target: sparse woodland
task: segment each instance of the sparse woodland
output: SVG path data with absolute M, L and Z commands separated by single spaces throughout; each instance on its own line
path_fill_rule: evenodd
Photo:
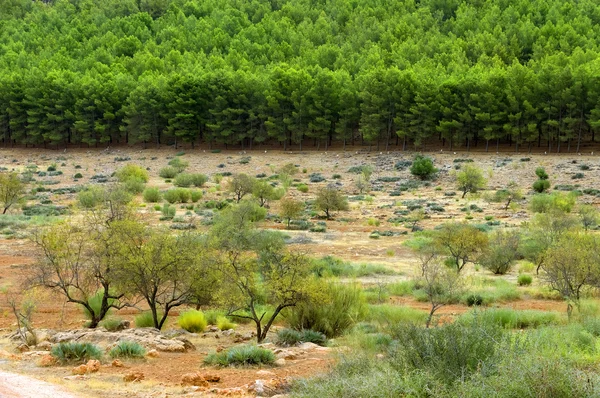
M 293 397 L 600 397 L 600 211 L 600 163 L 592 151 L 600 124 L 600 5 L 591 0 L 414 1 L 194 0 L 4 0 L 0 4 L 0 328 L 0 369 L 19 369 L 48 377 L 96 374 L 64 382 L 91 396 L 105 396 L 107 386 L 120 394 L 213 394 L 289 395 Z

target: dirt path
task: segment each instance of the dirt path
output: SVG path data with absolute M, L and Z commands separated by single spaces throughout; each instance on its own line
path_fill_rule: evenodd
M 75 398 L 77 397 L 53 385 L 36 379 L 21 375 L 0 371 L 0 398 L 59 398 Z

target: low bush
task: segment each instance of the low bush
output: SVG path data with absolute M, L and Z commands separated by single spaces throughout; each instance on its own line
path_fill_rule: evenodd
M 187 203 L 191 198 L 191 193 L 189 189 L 181 188 L 172 189 L 168 190 L 164 193 L 164 199 L 171 204 L 176 203 Z
M 146 355 L 146 350 L 140 344 L 136 342 L 126 341 L 120 341 L 117 345 L 110 350 L 109 355 L 112 358 L 142 358 Z
M 517 279 L 517 284 L 520 286 L 528 286 L 532 284 L 533 278 L 531 275 L 525 274 L 520 274 Z
M 149 179 L 148 173 L 145 169 L 138 165 L 132 164 L 128 164 L 116 171 L 115 175 L 120 182 L 125 182 L 129 180 L 138 180 L 144 183 L 148 182 L 148 177 Z
M 366 316 L 367 310 L 366 302 L 361 287 L 357 285 L 329 282 L 323 284 L 322 290 L 326 298 L 323 302 L 306 302 L 286 310 L 284 316 L 292 328 L 298 330 L 309 329 L 323 333 L 329 338 L 341 335 Z
M 309 342 L 323 346 L 326 344 L 327 340 L 325 335 L 319 332 L 314 331 L 310 330 L 303 330 L 283 329 L 278 332 L 277 337 L 277 344 L 283 346 L 293 346 L 305 342 Z
M 216 325 L 220 330 L 224 330 L 235 329 L 237 325 L 226 317 L 222 315 L 218 315 L 216 319 Z
M 212 353 L 207 356 L 204 361 L 207 364 L 221 366 L 258 365 L 267 365 L 272 364 L 275 360 L 275 356 L 273 352 L 269 350 L 252 345 L 244 345 L 233 347 L 218 353 Z
M 325 179 L 321 174 L 317 173 L 313 173 L 309 175 L 309 181 L 312 183 L 316 183 L 320 182 L 325 181 Z
M 149 311 L 145 311 L 136 316 L 134 320 L 136 328 L 154 327 L 154 323 L 152 315 L 153 314 Z
M 69 342 L 63 342 L 53 346 L 50 353 L 55 358 L 62 364 L 71 363 L 84 363 L 91 359 L 100 359 L 102 356 L 102 352 L 99 347 L 91 343 Z
M 143 198 L 145 202 L 150 203 L 156 203 L 161 201 L 161 194 L 158 188 L 154 187 L 149 187 L 144 190 L 143 194 Z
M 207 322 L 202 312 L 197 310 L 190 310 L 180 313 L 178 320 L 178 325 L 183 329 L 189 332 L 194 333 L 202 332 L 207 326 Z
M 417 177 L 422 180 L 430 179 L 438 170 L 434 167 L 432 159 L 421 155 L 418 155 L 414 158 L 412 166 L 411 165 L 410 169 L 411 174 Z
M 178 170 L 173 167 L 169 166 L 166 167 L 162 168 L 161 168 L 159 172 L 159 176 L 163 178 L 170 179 L 174 178 L 178 175 Z
M 76 173 L 73 177 L 74 179 L 78 179 L 83 178 L 83 175 L 80 173 Z
M 121 330 L 122 329 L 123 321 L 119 318 L 110 317 L 105 319 L 99 323 L 99 326 L 103 327 L 108 331 L 112 332 Z
M 208 181 L 208 177 L 203 174 L 193 173 L 195 174 L 187 173 L 181 173 L 176 176 L 173 182 L 175 186 L 182 187 L 188 187 L 192 186 L 200 187 L 204 185 Z

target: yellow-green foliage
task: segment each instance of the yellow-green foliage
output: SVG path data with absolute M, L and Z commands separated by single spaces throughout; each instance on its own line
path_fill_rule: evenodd
M 229 320 L 227 317 L 220 315 L 222 316 L 217 316 L 216 323 L 217 327 L 221 330 L 225 330 L 234 329 L 237 325 Z
M 185 312 L 181 313 L 178 319 L 178 323 L 180 327 L 189 332 L 194 333 L 202 332 L 206 328 L 207 324 L 204 314 L 200 311 L 194 310 L 190 310 Z
M 124 182 L 130 180 L 137 180 L 141 181 L 145 183 L 148 182 L 148 173 L 145 169 L 138 165 L 132 164 L 128 164 L 116 172 L 116 176 L 120 182 Z

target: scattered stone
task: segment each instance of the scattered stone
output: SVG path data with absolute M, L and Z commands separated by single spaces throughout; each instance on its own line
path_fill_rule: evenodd
M 153 349 L 151 350 L 149 350 L 146 354 L 147 357 L 152 358 L 156 358 L 160 356 L 159 352 L 157 350 Z
M 120 368 L 124 367 L 124 365 L 122 361 L 118 359 L 116 359 L 112 361 L 111 365 L 112 367 L 116 367 Z
M 280 378 L 274 378 L 267 380 L 256 380 L 254 383 L 250 383 L 247 387 L 247 392 L 255 394 L 258 396 L 272 396 L 277 394 L 284 393 L 289 389 L 289 384 L 287 380 Z
M 88 373 L 94 373 L 99 371 L 101 366 L 101 365 L 100 361 L 96 360 L 89 360 L 86 365 Z
M 268 377 L 272 378 L 276 377 L 276 374 L 273 372 L 265 370 L 261 370 L 256 372 L 256 375 L 259 376 L 266 378 Z
M 310 342 L 306 342 L 301 344 L 297 347 L 303 350 L 311 350 L 321 347 L 316 344 Z
M 72 374 L 77 375 L 83 375 L 87 374 L 88 370 L 87 366 L 85 365 L 80 365 L 72 369 Z
M 279 366 L 284 366 L 286 364 L 286 360 L 282 358 L 280 358 L 274 361 L 274 365 Z
M 227 329 L 229 330 L 225 330 L 221 332 L 221 335 L 224 336 L 229 336 L 234 335 L 235 332 L 234 329 Z
M 215 383 L 220 382 L 221 378 L 220 376 L 211 374 L 205 374 L 207 375 L 203 375 L 204 379 L 208 382 L 210 382 Z
M 223 351 L 224 349 L 224 347 L 220 345 L 218 347 L 217 345 L 216 352 L 218 353 Z
M 184 374 L 181 379 L 181 384 L 184 386 L 191 386 L 208 387 L 209 385 L 207 381 L 205 379 L 200 372 L 194 372 L 196 373 L 192 373 Z
M 139 382 L 143 380 L 144 380 L 145 376 L 142 372 L 138 371 L 134 371 L 128 373 L 124 375 L 123 380 L 125 382 Z
M 220 329 L 217 327 L 213 325 L 212 325 L 208 327 L 208 332 L 214 333 L 219 331 Z
M 27 344 L 23 343 L 19 345 L 16 348 L 17 351 L 22 353 L 30 350 L 30 348 Z
M 71 376 L 66 376 L 62 379 L 69 380 L 85 380 L 89 377 L 82 375 L 73 375 Z
M 46 341 L 42 341 L 36 345 L 36 349 L 38 350 L 49 351 L 52 349 L 52 345 L 50 342 Z
M 56 358 L 55 358 L 49 354 L 45 354 L 47 355 L 42 356 L 38 362 L 38 365 L 42 367 L 47 367 L 55 365 L 57 363 Z

